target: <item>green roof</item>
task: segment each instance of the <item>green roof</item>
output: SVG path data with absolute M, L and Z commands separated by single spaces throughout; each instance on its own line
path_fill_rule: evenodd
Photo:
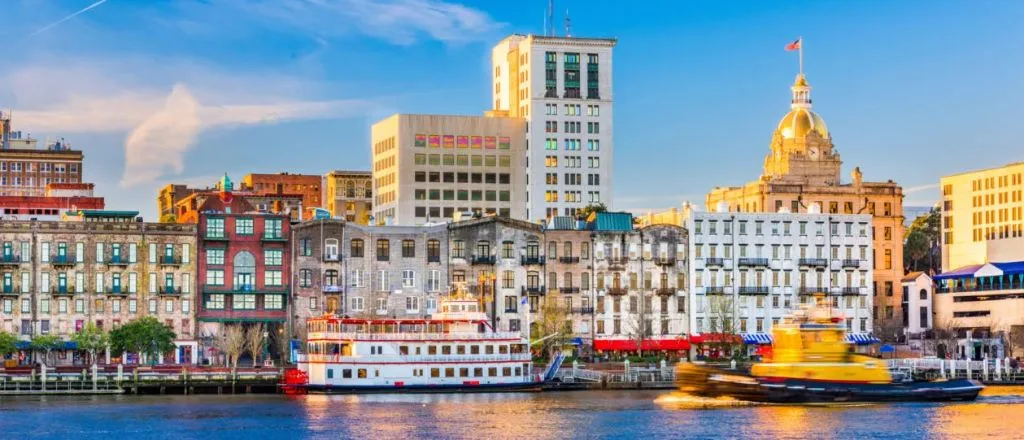
M 109 218 L 113 217 L 120 218 L 133 218 L 138 216 L 139 212 L 135 211 L 100 210 L 80 210 L 78 211 L 67 211 L 65 215 L 74 216 L 78 216 L 92 218 L 104 217 Z
M 588 226 L 589 229 L 597 231 L 626 232 L 633 230 L 633 219 L 632 214 L 625 212 L 599 212 L 595 214 L 594 219 Z

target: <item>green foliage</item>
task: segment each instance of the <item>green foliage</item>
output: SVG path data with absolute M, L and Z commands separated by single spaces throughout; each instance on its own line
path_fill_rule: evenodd
M 18 341 L 17 336 L 11 333 L 3 331 L 0 331 L 0 356 L 3 356 L 17 352 L 17 348 L 16 345 Z
M 930 244 L 927 237 L 922 230 L 911 229 L 906 238 L 904 248 L 905 268 L 909 270 L 916 270 L 920 267 L 919 263 L 927 256 L 930 249 Z
M 89 353 L 91 358 L 92 363 L 96 363 L 97 354 L 105 349 L 110 343 L 109 334 L 96 326 L 93 322 L 89 322 L 83 329 L 72 336 L 72 340 L 77 343 L 78 349 Z
M 541 299 L 539 318 L 532 323 L 531 332 L 531 338 L 536 341 L 549 337 L 539 344 L 540 351 L 546 356 L 551 356 L 561 345 L 563 340 L 571 334 L 571 326 L 567 326 L 566 318 L 569 311 L 561 304 L 557 300 L 553 295 L 547 295 Z
M 57 335 L 37 335 L 32 338 L 30 345 L 33 350 L 48 352 L 59 347 L 63 346 L 63 342 Z
M 937 250 L 940 242 L 941 224 L 941 210 L 934 208 L 927 213 L 916 218 L 906 232 L 904 244 L 904 269 L 925 271 L 934 273 L 939 271 L 940 260 Z
M 110 332 L 109 337 L 111 349 L 117 356 L 127 352 L 144 354 L 151 360 L 155 359 L 159 354 L 167 352 L 175 348 L 173 341 L 177 337 L 170 327 L 151 316 L 147 316 L 132 321 Z
M 591 213 L 598 212 L 607 212 L 607 206 L 602 202 L 598 202 L 586 206 L 577 211 L 577 216 L 582 219 L 587 219 Z
M 176 216 L 176 214 L 170 213 L 165 213 L 167 214 L 162 214 L 160 218 L 160 223 L 174 223 L 177 221 Z

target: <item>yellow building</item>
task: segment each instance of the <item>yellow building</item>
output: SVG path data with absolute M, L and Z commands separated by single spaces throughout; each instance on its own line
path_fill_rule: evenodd
M 347 221 L 365 225 L 369 224 L 372 208 L 373 194 L 372 175 L 371 171 L 354 171 L 336 170 L 328 173 L 323 177 L 324 183 L 324 196 L 325 206 L 333 218 L 343 218 Z
M 1024 163 L 1014 163 L 999 167 L 941 177 L 940 183 L 942 194 L 942 271 L 946 272 L 966 266 L 997 262 L 1019 261 L 1024 260 L 1024 204 L 1022 199 Z
M 842 183 L 840 175 L 842 162 L 839 153 L 834 149 L 831 135 L 822 117 L 812 111 L 811 87 L 802 73 L 797 75 L 792 91 L 791 110 L 782 118 L 773 134 L 769 152 L 764 161 L 763 173 L 759 179 L 738 187 L 716 187 L 705 197 L 708 210 L 716 209 L 723 202 L 729 211 L 756 212 L 807 212 L 812 205 L 817 205 L 822 213 L 845 214 L 869 213 L 873 215 L 874 275 L 875 324 L 885 325 L 889 319 L 900 319 L 902 314 L 901 297 L 898 293 L 903 272 L 902 249 L 903 235 L 902 188 L 891 180 L 884 182 L 864 182 L 859 168 L 853 168 L 851 183 Z

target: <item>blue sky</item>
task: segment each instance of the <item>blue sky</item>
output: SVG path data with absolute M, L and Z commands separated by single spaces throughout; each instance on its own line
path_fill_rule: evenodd
M 489 48 L 507 34 L 541 32 L 547 0 L 451 2 L 436 0 L 12 0 L 5 4 L 5 63 L 0 64 L 0 106 L 14 109 L 15 127 L 38 137 L 62 136 L 86 152 L 86 176 L 114 209 L 137 209 L 154 221 L 156 189 L 170 181 L 206 185 L 226 171 L 237 181 L 247 172 L 323 173 L 331 169 L 369 169 L 369 125 L 393 112 L 479 114 L 489 105 Z M 867 180 L 895 180 L 904 186 L 908 206 L 934 203 L 940 175 L 1024 160 L 1020 131 L 1024 85 L 1020 53 L 1024 53 L 1024 3 L 1011 1 L 665 1 L 555 0 L 558 33 L 564 32 L 565 9 L 570 11 L 573 35 L 619 38 L 615 56 L 615 209 L 663 209 L 687 200 L 701 201 L 712 186 L 741 184 L 758 176 L 775 124 L 788 109 L 789 89 L 797 69 L 796 54 L 782 51 L 785 44 L 802 35 L 806 72 L 813 89 L 815 109 L 825 118 L 844 163 L 844 179 L 859 164 Z

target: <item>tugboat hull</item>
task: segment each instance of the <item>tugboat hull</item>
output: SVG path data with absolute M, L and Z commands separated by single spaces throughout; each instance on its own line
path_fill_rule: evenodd
M 686 364 L 677 368 L 677 382 L 682 392 L 703 397 L 730 397 L 741 400 L 768 403 L 822 403 L 867 402 L 971 401 L 976 399 L 983 386 L 972 380 L 960 379 L 945 381 L 894 383 L 851 383 L 783 378 L 760 378 L 732 371 Z

